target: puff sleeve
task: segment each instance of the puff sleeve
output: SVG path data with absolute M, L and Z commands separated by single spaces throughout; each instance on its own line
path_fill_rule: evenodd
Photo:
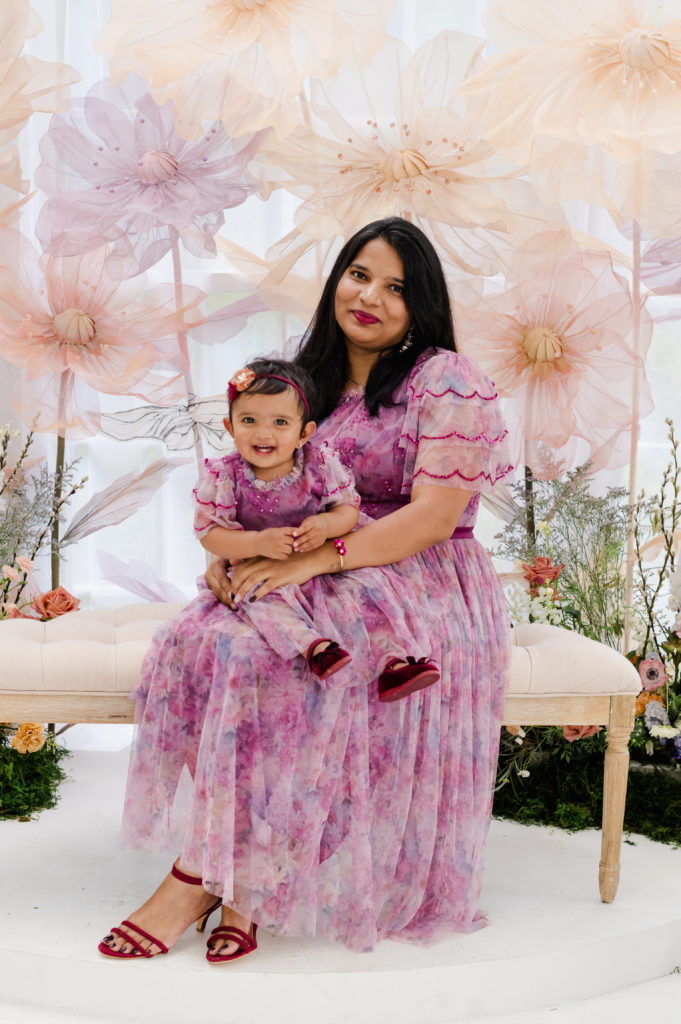
M 402 493 L 409 493 L 414 484 L 436 484 L 477 491 L 489 491 L 495 483 L 508 475 L 513 469 L 506 438 L 508 434 L 500 411 L 498 395 L 493 384 L 476 363 L 459 353 L 441 350 L 413 371 L 408 384 L 407 411 L 399 444 L 405 453 Z
M 236 500 L 233 474 L 229 471 L 231 464 L 229 458 L 205 459 L 205 464 L 197 485 L 193 492 L 194 500 L 194 529 L 196 536 L 201 537 L 214 527 L 219 526 L 235 529 L 243 529 L 236 519 Z
M 350 505 L 358 507 L 360 503 L 360 497 L 356 489 L 354 478 L 349 470 L 343 466 L 339 459 L 329 446 L 321 446 L 319 451 L 323 488 L 321 504 L 325 512 L 342 505 Z

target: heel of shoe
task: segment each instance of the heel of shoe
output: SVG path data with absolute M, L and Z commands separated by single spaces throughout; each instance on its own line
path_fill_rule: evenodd
M 222 904 L 222 900 L 219 899 L 206 911 L 197 919 L 196 926 L 196 931 L 201 934 L 204 932 L 209 918 L 215 910 L 219 908 Z

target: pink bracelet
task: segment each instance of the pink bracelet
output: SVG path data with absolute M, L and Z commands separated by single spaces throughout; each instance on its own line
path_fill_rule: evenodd
M 339 564 L 337 572 L 342 572 L 344 568 L 344 556 L 348 553 L 344 542 L 342 538 L 335 538 L 333 541 L 334 546 L 339 558 Z

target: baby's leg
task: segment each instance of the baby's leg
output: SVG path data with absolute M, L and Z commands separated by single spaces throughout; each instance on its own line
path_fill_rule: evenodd
M 324 636 L 315 626 L 311 608 L 298 587 L 290 586 L 278 591 L 273 591 L 258 601 L 250 601 L 247 596 L 240 606 L 237 613 L 258 630 L 270 647 L 284 660 L 291 660 L 298 655 L 305 657 L 322 641 L 331 641 L 332 637 Z

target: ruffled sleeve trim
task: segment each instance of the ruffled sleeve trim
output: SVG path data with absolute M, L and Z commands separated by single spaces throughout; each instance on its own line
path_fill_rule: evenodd
M 227 456 L 211 460 L 205 460 L 204 469 L 193 493 L 195 503 L 194 528 L 196 536 L 202 536 L 217 525 L 231 529 L 243 529 L 236 519 L 236 503 L 234 487 L 234 456 Z
M 479 491 L 488 490 L 514 470 L 507 446 L 508 434 L 501 415 L 497 392 L 493 384 L 475 363 L 458 353 L 433 349 L 434 354 L 416 365 L 407 386 L 407 410 L 399 445 L 406 452 L 402 493 L 409 493 L 414 483 L 430 481 L 446 485 L 470 488 Z
M 356 489 L 354 479 L 350 471 L 344 467 L 338 458 L 328 446 L 322 446 L 314 449 L 314 455 L 318 460 L 323 486 L 321 501 L 323 508 L 327 510 L 343 505 L 360 506 L 360 497 Z

